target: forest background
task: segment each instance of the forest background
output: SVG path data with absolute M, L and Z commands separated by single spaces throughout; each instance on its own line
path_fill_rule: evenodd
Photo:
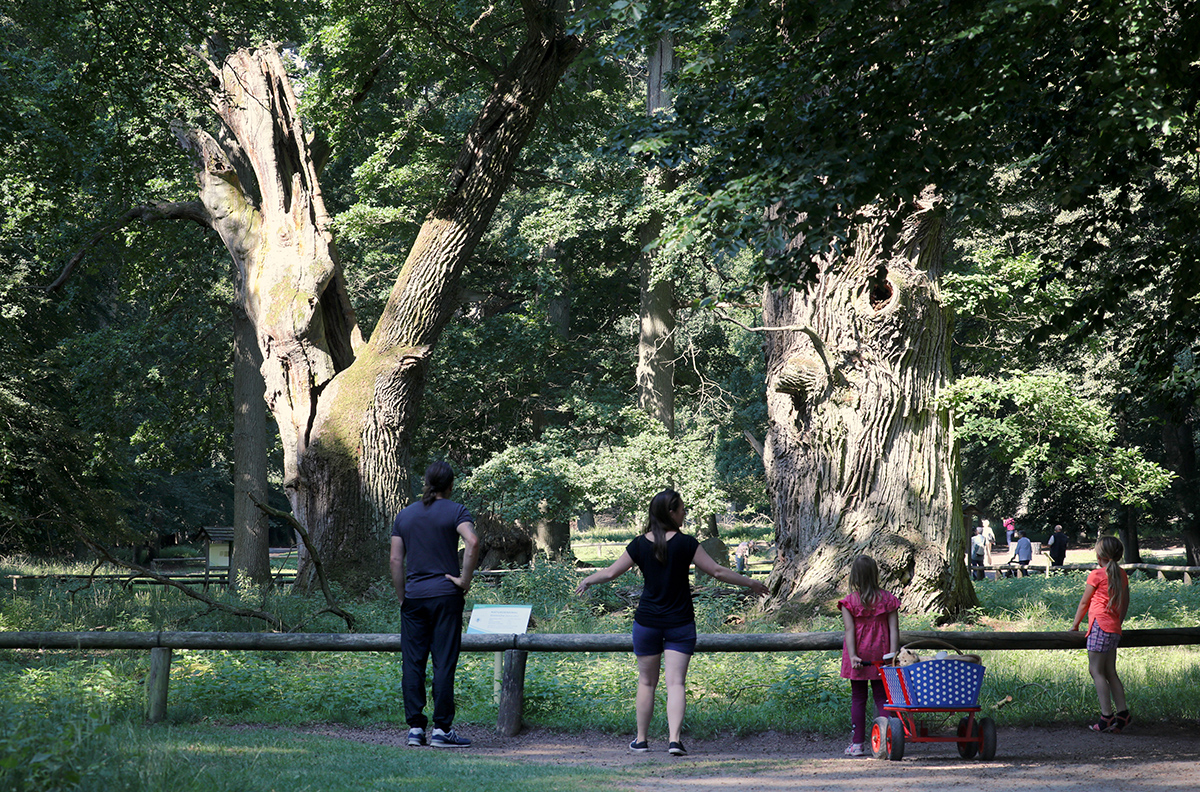
M 429 459 L 446 458 L 459 470 L 459 493 L 471 508 L 556 553 L 565 527 L 600 517 L 635 522 L 651 493 L 670 481 L 684 493 L 696 517 L 769 523 L 776 519 L 762 448 L 770 430 L 762 291 L 808 283 L 819 257 L 852 245 L 854 222 L 873 206 L 899 212 L 936 183 L 947 229 L 937 300 L 954 315 L 949 359 L 956 382 L 937 396 L 961 438 L 960 503 L 1041 533 L 1057 522 L 1090 533 L 1118 527 L 1137 559 L 1137 531 L 1179 535 L 1197 561 L 1194 431 L 1197 272 L 1194 255 L 1197 154 L 1196 21 L 1172 3 L 1023 3 L 911 4 L 898 16 L 890 4 L 636 3 L 621 0 L 587 15 L 565 13 L 555 34 L 580 46 L 513 164 L 489 223 L 451 283 L 453 316 L 436 337 L 406 455 L 403 501 Z M 178 129 L 205 127 L 206 59 L 276 41 L 296 96 L 336 246 L 340 284 L 366 336 L 385 317 L 390 291 L 522 29 L 520 9 L 477 4 L 17 2 L 0 16 L 0 260 L 0 456 L 0 552 L 87 554 L 80 539 L 136 547 L 235 522 L 235 329 L 242 287 L 221 239 L 196 218 L 165 211 L 196 200 L 196 170 Z M 267 468 L 271 503 L 286 511 L 285 433 L 272 429 Z M 674 104 L 646 107 L 654 57 L 666 43 L 676 55 L 665 82 Z M 639 365 L 666 372 L 669 389 L 640 382 Z M 669 320 L 658 336 L 644 336 L 647 317 Z M 570 12 L 569 4 L 525 3 L 528 9 Z M 1059 54 L 1032 59 L 1035 45 Z

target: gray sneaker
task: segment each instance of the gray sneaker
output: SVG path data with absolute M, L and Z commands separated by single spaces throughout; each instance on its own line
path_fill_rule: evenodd
M 408 746 L 413 747 L 417 747 L 429 744 L 427 736 L 424 729 L 420 727 L 412 727 L 408 732 L 406 740 Z
M 468 747 L 472 744 L 470 739 L 459 736 L 453 728 L 447 731 L 435 728 L 430 739 L 430 746 L 441 748 L 463 748 Z

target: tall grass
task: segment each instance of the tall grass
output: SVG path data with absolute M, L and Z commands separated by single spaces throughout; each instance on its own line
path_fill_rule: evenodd
M 172 746 L 167 770 L 150 769 L 169 740 L 139 738 L 148 655 L 134 652 L 50 652 L 0 651 L 0 788 L 191 789 L 165 781 L 176 769 L 194 775 L 210 765 L 202 748 Z M 399 657 L 385 653 L 320 653 L 178 651 L 172 668 L 169 718 L 184 733 L 198 723 L 301 724 L 311 722 L 403 725 Z M 687 734 L 699 737 L 776 730 L 839 734 L 849 727 L 849 686 L 839 676 L 839 652 L 697 654 L 688 677 Z M 259 630 L 262 625 L 206 609 L 171 589 L 47 583 L 34 590 L 0 593 L 0 630 Z M 527 664 L 525 719 L 531 725 L 570 731 L 593 730 L 624 736 L 632 731 L 636 672 L 633 657 L 623 653 L 532 653 Z M 1084 650 L 983 652 L 986 671 L 980 703 L 1000 725 L 1084 723 L 1095 718 L 1096 702 Z M 580 598 L 572 593 L 579 575 L 572 566 L 541 561 L 524 573 L 507 575 L 495 586 L 476 584 L 467 603 L 530 603 L 536 632 L 628 632 L 640 581 L 635 571 Z M 1175 722 L 1200 720 L 1200 651 L 1190 646 L 1120 650 L 1118 665 L 1138 720 Z M 1068 627 L 1083 587 L 1084 574 L 980 582 L 977 621 L 953 629 L 1063 630 Z M 1134 578 L 1128 628 L 1195 626 L 1200 616 L 1200 586 Z M 701 588 L 694 599 L 701 632 L 770 632 L 782 628 L 729 588 Z M 456 683 L 460 726 L 495 723 L 492 655 L 464 654 Z M 313 617 L 324 603 L 315 597 L 270 595 L 253 602 L 311 630 L 340 631 L 345 625 L 330 616 Z M 396 632 L 399 612 L 390 594 L 348 602 L 362 632 Z M 840 632 L 840 620 L 815 613 L 809 621 L 788 629 Z M 902 615 L 902 629 L 929 630 L 929 618 Z M 653 733 L 665 732 L 664 707 L 659 704 Z M 212 760 L 220 767 L 242 766 L 232 754 Z M 265 763 L 274 749 L 262 748 Z

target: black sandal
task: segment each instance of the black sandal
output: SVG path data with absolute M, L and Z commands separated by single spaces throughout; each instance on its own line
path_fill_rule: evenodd
M 1111 730 L 1116 716 L 1110 715 L 1104 715 L 1102 713 L 1098 722 L 1089 726 L 1089 729 L 1096 732 L 1107 732 Z
M 1112 723 L 1109 729 L 1110 733 L 1119 733 L 1131 723 L 1133 718 L 1127 709 L 1119 713 L 1116 713 L 1113 717 Z

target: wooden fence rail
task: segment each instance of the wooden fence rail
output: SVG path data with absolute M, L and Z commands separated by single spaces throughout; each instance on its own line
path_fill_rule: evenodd
M 1096 568 L 1096 564 L 1065 564 L 1056 567 L 1043 563 L 1031 563 L 1025 567 L 1014 563 L 1003 563 L 970 567 L 971 570 L 982 570 L 994 572 L 998 574 L 1005 573 L 1022 578 L 1032 572 L 1074 572 L 1081 571 L 1088 572 Z M 1128 572 L 1140 571 L 1162 580 L 1168 579 L 1168 572 L 1172 578 L 1178 577 L 1186 585 L 1191 585 L 1195 577 L 1200 577 L 1200 567 L 1138 563 L 1120 565 Z
M 147 718 L 152 724 L 166 717 L 171 658 L 174 649 L 217 650 L 376 652 L 400 652 L 400 634 L 377 634 L 154 632 L 87 632 L 0 632 L 0 649 L 71 650 L 150 650 L 151 660 L 147 682 Z M 524 695 L 524 671 L 528 652 L 632 652 L 632 637 L 627 634 L 466 634 L 462 640 L 462 651 L 503 653 L 503 670 L 496 727 L 504 734 L 515 735 L 521 726 Z M 989 632 L 901 631 L 901 644 L 918 643 L 927 639 L 947 642 L 963 650 L 1056 650 L 1084 648 L 1086 636 L 1081 632 Z M 842 631 L 817 633 L 699 634 L 696 652 L 784 652 L 841 650 Z M 1200 645 L 1200 627 L 1183 628 L 1133 629 L 1122 632 L 1121 647 Z
M 207 575 L 203 572 L 160 574 L 163 580 L 140 576 L 136 573 L 116 574 L 51 573 L 31 575 L 8 574 L 0 578 L 8 582 L 3 588 L 14 591 L 47 581 L 70 583 L 75 582 L 128 584 L 144 586 L 168 586 L 172 583 L 181 583 L 189 585 L 214 585 L 223 586 L 227 584 L 228 573 L 212 573 Z M 295 582 L 295 571 L 272 574 L 273 583 L 288 585 Z

